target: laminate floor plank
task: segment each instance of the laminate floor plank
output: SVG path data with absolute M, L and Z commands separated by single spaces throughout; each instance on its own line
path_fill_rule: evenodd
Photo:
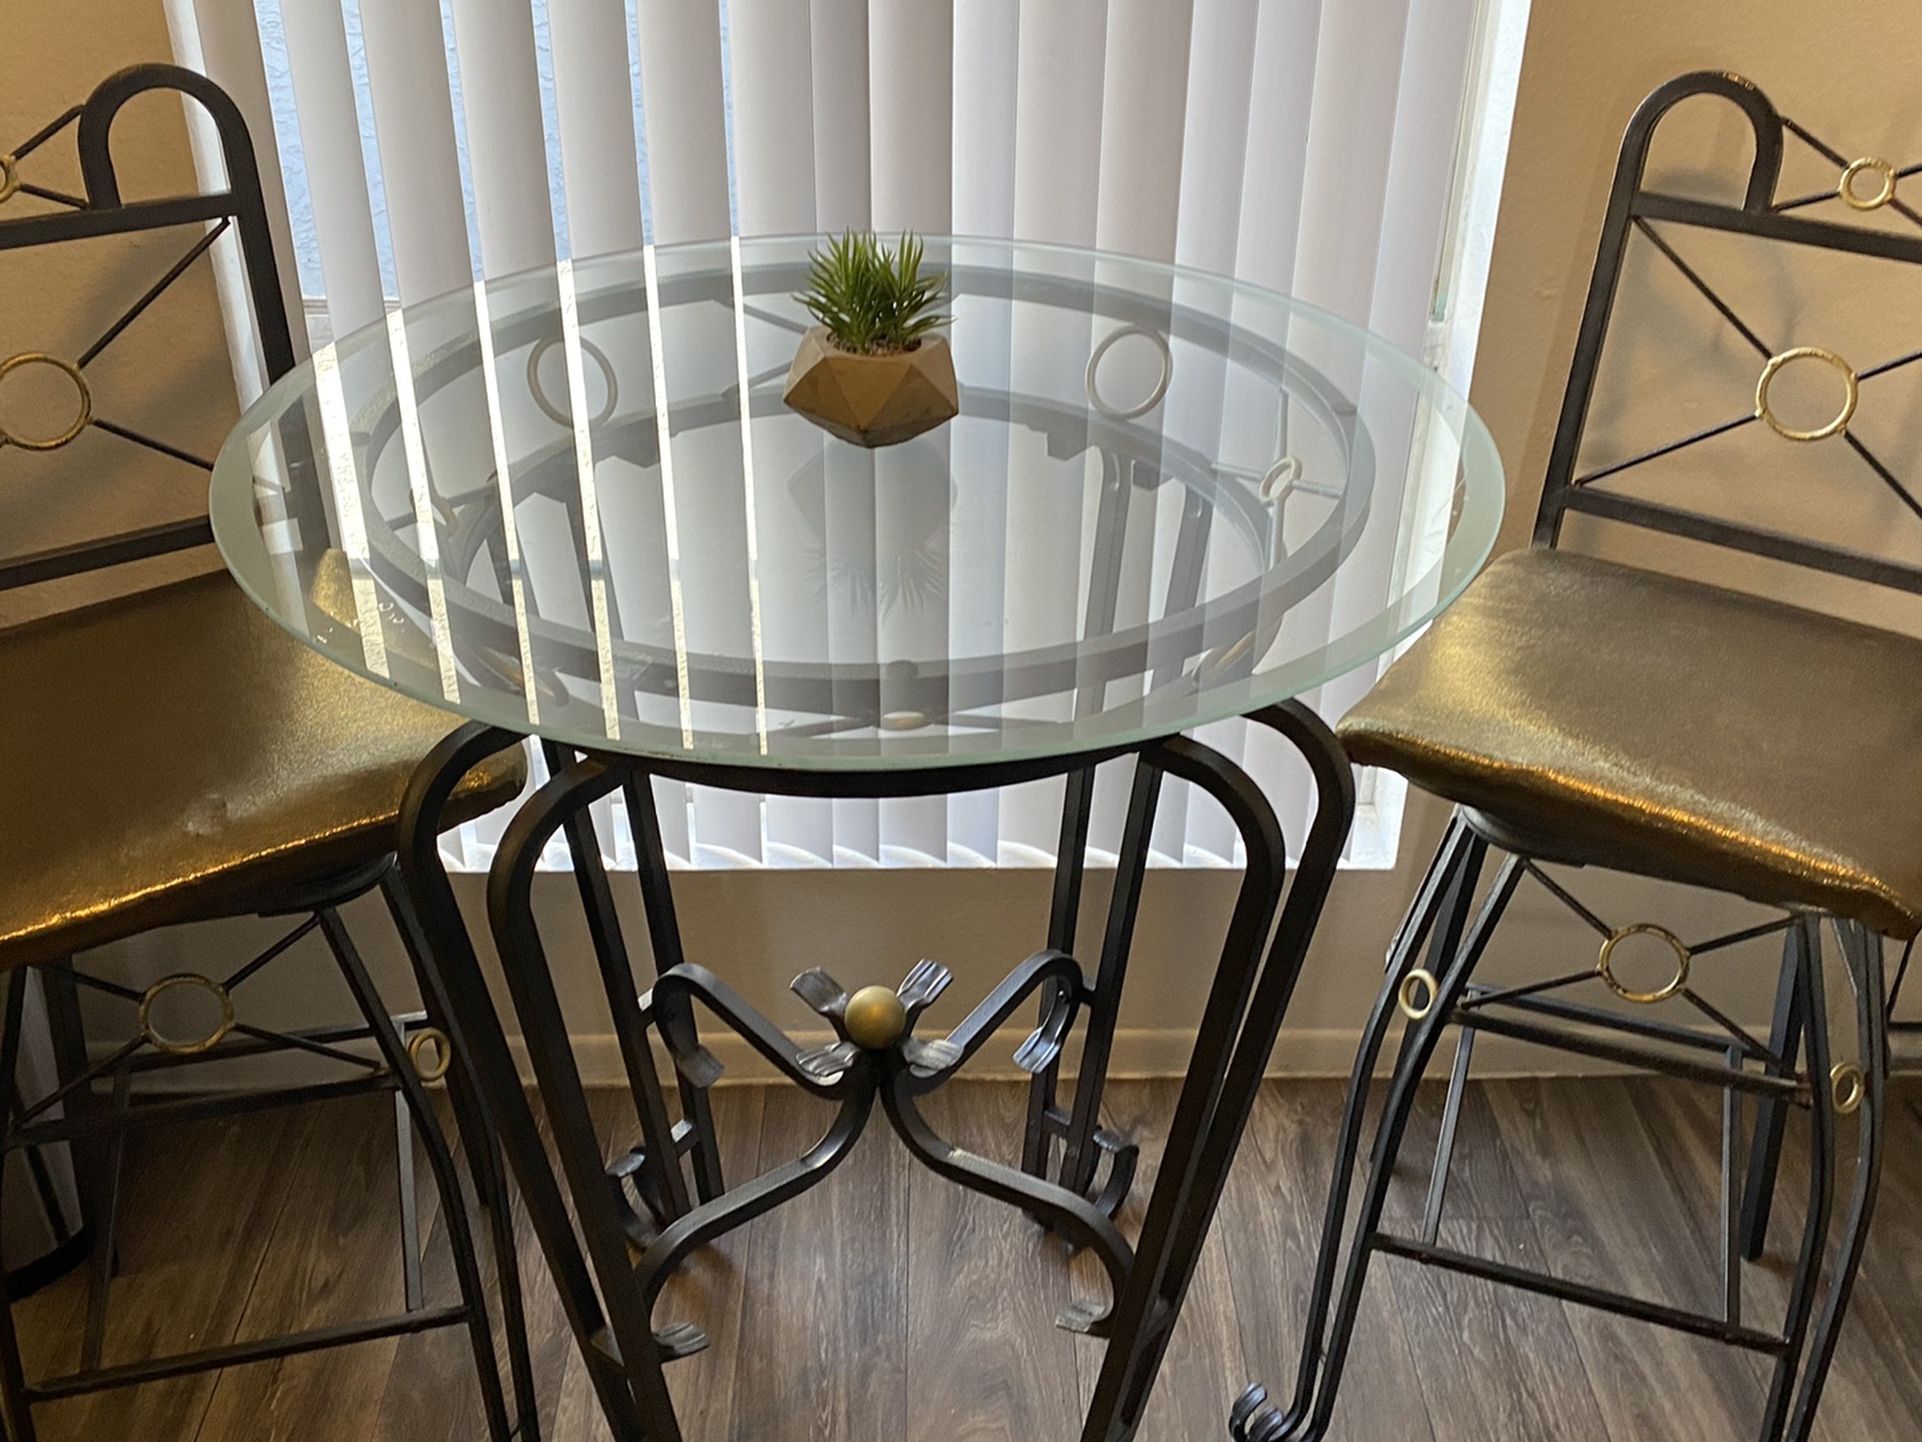
M 668 1367 L 668 1378 L 687 1442 L 726 1442 L 735 1426 L 736 1375 L 742 1355 L 742 1328 L 755 1303 L 747 1293 L 747 1255 L 753 1223 L 700 1250 L 666 1286 L 655 1315 L 658 1326 L 670 1320 L 691 1321 L 709 1334 L 709 1349 Z M 768 1089 L 757 1087 L 725 1087 L 713 1092 L 711 1104 L 720 1144 L 724 1179 L 731 1186 L 760 1173 Z
M 241 1335 L 256 1336 L 365 1319 L 400 1311 L 405 1306 L 398 1197 L 399 1176 L 393 1098 L 382 1096 L 330 1103 L 306 1146 L 288 1162 L 295 1186 L 248 1302 Z M 349 1436 L 374 1442 L 414 1442 L 383 1406 L 399 1338 L 387 1338 L 223 1371 L 197 1442 L 313 1442 Z M 432 1236 L 439 1209 L 430 1173 L 415 1137 L 418 1213 L 423 1236 Z M 447 1376 L 435 1375 L 436 1390 L 449 1384 Z
M 1213 1438 L 1225 1434 L 1227 1405 L 1245 1383 L 1248 1372 L 1235 1319 L 1234 1291 L 1226 1237 L 1215 1227 L 1205 1240 L 1187 1300 L 1175 1326 L 1157 1382 L 1147 1402 L 1138 1435 L 1143 1438 Z M 1104 1125 L 1141 1145 L 1141 1160 L 1134 1187 L 1117 1221 L 1131 1241 L 1137 1238 L 1158 1173 L 1180 1088 L 1178 1081 L 1160 1080 L 1109 1085 L 1104 1100 Z M 1083 1408 L 1090 1402 L 1108 1344 L 1101 1340 L 1077 1337 Z M 1106 1287 L 1105 1274 L 1092 1255 L 1076 1255 L 1071 1266 L 1076 1287 L 1084 1295 Z
M 124 1165 L 118 1239 L 119 1268 L 110 1289 L 102 1362 L 113 1365 L 225 1344 L 245 1334 L 245 1318 L 281 1215 L 296 1195 L 296 1181 L 286 1163 L 320 1135 L 319 1109 L 310 1107 L 215 1121 L 147 1129 L 129 1136 Z M 40 1405 L 34 1411 L 41 1442 L 95 1442 L 120 1437 L 195 1438 L 223 1374 L 203 1374 Z M 84 1268 L 22 1305 L 15 1318 L 29 1378 L 70 1371 L 79 1361 L 88 1287 Z
M 1466 1276 L 1387 1259 L 1393 1304 L 1406 1330 L 1432 1435 L 1453 1442 L 1475 1439 L 1552 1439 L 1556 1442 L 1610 1442 L 1611 1433 L 1586 1379 L 1578 1340 L 1559 1302 Z M 1537 1269 L 1543 1265 L 1539 1242 L 1529 1222 L 1443 1220 L 1439 1243 L 1471 1255 L 1496 1256 Z
M 1053 1327 L 1062 1298 L 1106 1288 L 1092 1258 L 1072 1258 L 1020 1213 L 948 1186 L 913 1163 L 878 1116 L 842 1169 L 801 1201 L 756 1222 L 694 1259 L 664 1297 L 657 1320 L 690 1319 L 710 1331 L 711 1349 L 668 1370 L 689 1442 L 1074 1442 L 1104 1347 Z M 131 1151 L 109 1361 L 366 1313 L 400 1303 L 391 1111 L 383 1098 L 153 1132 Z M 1764 1369 L 1710 1343 L 1390 1258 L 1376 1264 L 1330 1436 L 1350 1442 L 1604 1442 L 1749 1442 L 1760 1414 Z M 1691 1306 L 1717 1300 L 1719 1098 L 1710 1090 L 1646 1078 L 1478 1082 L 1467 1094 L 1443 1240 L 1462 1249 Z M 1264 1088 L 1140 1435 L 1144 1442 L 1221 1442 L 1228 1402 L 1251 1379 L 1284 1396 L 1292 1386 L 1343 1092 L 1339 1082 L 1274 1082 Z M 481 1442 L 480 1416 L 466 1336 L 452 1329 L 38 1408 L 42 1442 Z M 1895 1093 L 1881 1207 L 1817 1434 L 1825 1442 L 1904 1442 L 1922 1432 L 1922 1090 Z M 536 1244 L 523 1225 L 519 1239 L 544 1439 L 607 1442 Z M 714 1093 L 726 1169 L 737 1180 L 798 1154 L 818 1137 L 829 1110 L 787 1088 L 728 1087 Z M 929 1119 L 959 1146 L 1005 1160 L 1015 1156 L 1025 1097 L 1019 1085 L 973 1082 L 927 1099 Z M 1805 1202 L 1807 1158 L 1799 1121 L 1791 1127 L 1768 1258 L 1743 1270 L 1751 1321 L 1774 1324 Z M 1144 1167 L 1122 1227 L 1137 1230 L 1175 1102 L 1175 1083 L 1113 1082 L 1104 1120 L 1144 1141 Z M 85 1281 L 76 1275 L 24 1303 L 15 1317 L 35 1375 L 77 1355 Z M 1424 1087 L 1388 1207 L 1389 1226 L 1408 1230 L 1420 1216 L 1443 1089 Z M 451 1262 L 423 1156 L 419 1161 L 429 1296 L 452 1299 Z M 626 1144 L 634 1125 L 623 1095 L 596 1091 L 589 1103 L 608 1154 Z
M 897 1439 L 908 1433 L 906 1258 L 911 1160 L 878 1115 L 838 1169 L 812 1190 L 755 1222 L 745 1233 L 745 1284 L 730 1431 L 733 1442 L 839 1442 L 845 1439 Z M 790 1087 L 766 1093 L 760 1157 L 761 1170 L 803 1153 L 826 1130 L 833 1108 Z
M 699 1251 L 666 1286 L 653 1318 L 657 1327 L 676 1321 L 691 1321 L 709 1334 L 707 1350 L 669 1365 L 666 1372 L 686 1442 L 725 1442 L 732 1430 L 734 1375 L 741 1351 L 738 1334 L 748 1307 L 743 1300 L 745 1249 L 750 1230 L 742 1229 Z M 536 1374 L 545 1391 L 559 1393 L 544 1434 L 558 1442 L 603 1442 L 610 1434 L 600 1414 L 583 1360 L 555 1304 L 551 1324 L 558 1332 L 548 1355 L 559 1352 L 559 1387 L 549 1387 L 553 1363 L 536 1356 Z M 712 1108 L 721 1151 L 724 1178 L 731 1186 L 758 1173 L 766 1090 L 759 1087 L 723 1087 L 712 1093 Z M 639 1128 L 625 1092 L 597 1091 L 589 1093 L 590 1107 L 605 1156 L 611 1157 L 636 1143 Z M 551 1299 L 553 1291 L 538 1263 L 523 1275 Z
M 1816 1430 L 1817 1438 L 1846 1439 L 1874 1436 L 1883 1428 L 1896 1437 L 1922 1435 L 1922 1238 L 1922 1228 L 1888 1220 L 1922 1218 L 1922 1154 L 1901 1142 L 1922 1123 L 1913 1083 L 1897 1083 L 1893 1093 L 1877 1213 L 1835 1365 L 1824 1393 Z M 1766 1252 L 1760 1262 L 1743 1267 L 1744 1316 L 1754 1325 L 1778 1328 L 1783 1318 L 1806 1215 L 1809 1179 L 1806 1118 L 1791 1117 Z M 1687 1142 L 1671 1151 L 1669 1162 L 1706 1197 L 1718 1183 L 1718 1158 L 1708 1143 L 1719 1137 L 1720 1109 L 1715 1092 L 1662 1080 L 1649 1083 L 1644 1094 L 1648 1125 Z M 1845 1117 L 1840 1122 L 1831 1262 L 1854 1181 L 1856 1125 Z M 1754 1367 L 1766 1386 L 1768 1362 L 1756 1357 Z
M 486 1423 L 470 1336 L 466 1327 L 448 1327 L 396 1339 L 374 1436 L 405 1438 L 409 1442 L 486 1442 Z M 437 1093 L 439 1121 L 456 1152 L 456 1165 L 474 1244 L 478 1253 L 493 1339 L 495 1363 L 507 1394 L 510 1419 L 514 1405 L 509 1384 L 498 1282 L 494 1269 L 487 1215 L 475 1201 L 449 1104 Z M 459 1303 L 461 1295 L 443 1210 L 429 1200 L 422 1219 L 423 1291 L 429 1306 Z M 531 1349 L 540 1338 L 569 1338 L 556 1305 L 551 1323 L 530 1315 L 527 1325 Z M 416 1140 L 416 1180 L 425 1195 L 435 1186 L 424 1143 Z M 551 1289 L 541 1289 L 533 1304 L 552 1299 Z M 516 1248 L 526 1266 L 525 1245 Z
M 1489 1088 L 1503 1139 L 1530 1201 L 1542 1257 L 1553 1275 L 1672 1305 L 1708 1311 L 1718 1305 L 1720 1282 L 1659 1151 L 1640 1114 L 1646 1081 L 1596 1076 L 1565 1084 L 1497 1083 Z M 1761 1415 L 1763 1389 L 1748 1360 L 1721 1345 L 1572 1304 L 1564 1309 L 1578 1341 L 1591 1388 L 1613 1436 L 1643 1438 L 1687 1437 L 1693 1442 L 1742 1442 L 1753 1437 Z
M 1251 1381 L 1265 1386 L 1274 1404 L 1285 1408 L 1293 1393 L 1334 1161 L 1345 1085 L 1317 1081 L 1266 1086 L 1259 1098 L 1234 1169 L 1216 1229 L 1229 1258 L 1233 1311 L 1246 1368 L 1223 1396 L 1229 1402 Z M 1378 1264 L 1365 1288 L 1330 1435 L 1331 1442 L 1376 1442 L 1389 1437 L 1429 1442 L 1433 1435 L 1420 1401 L 1420 1385 L 1408 1325 Z M 1420 1179 L 1411 1177 L 1391 1190 L 1392 1211 L 1405 1215 L 1419 1208 Z
M 1068 1297 L 1068 1247 L 1015 1208 L 954 1186 L 915 1164 L 909 1175 L 909 1250 L 907 1255 L 909 1438 L 916 1442 L 1023 1442 L 1077 1436 L 1082 1410 L 1076 1376 L 1075 1338 L 1055 1325 L 1056 1315 Z M 927 1097 L 922 1111 L 938 1133 L 965 1150 L 1011 1164 L 1018 1158 L 1026 1107 L 1025 1087 L 964 1081 Z

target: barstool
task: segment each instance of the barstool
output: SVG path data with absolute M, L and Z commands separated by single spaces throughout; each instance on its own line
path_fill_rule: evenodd
M 1922 519 L 1918 498 L 1849 428 L 1864 380 L 1922 357 L 1922 351 L 1858 371 L 1827 348 L 1770 346 L 1678 251 L 1676 236 L 1714 232 L 1907 263 L 1922 263 L 1922 236 L 1809 214 L 1818 201 L 1922 221 L 1894 195 L 1902 172 L 1874 157 L 1851 161 L 1775 110 L 1755 85 L 1726 73 L 1696 73 L 1660 86 L 1635 113 L 1623 144 L 1531 548 L 1499 558 L 1346 718 L 1339 730 L 1356 763 L 1388 767 L 1457 805 L 1439 850 L 1389 951 L 1387 972 L 1353 1070 L 1294 1395 L 1285 1407 L 1251 1386 L 1230 1419 L 1241 1442 L 1321 1438 L 1331 1419 L 1370 1264 L 1378 1254 L 1407 1259 L 1718 1341 L 1771 1359 L 1760 1438 L 1808 1437 L 1859 1265 L 1876 1190 L 1888 1059 L 1882 937 L 1909 943 L 1922 915 L 1922 641 L 1761 597 L 1561 549 L 1564 518 L 1574 512 L 1909 593 L 1922 592 L 1922 567 L 1696 512 L 1606 480 L 1749 424 L 1773 429 L 1785 444 L 1829 442 L 1838 466 L 1858 463 Z M 1441 1245 L 1448 1175 L 1475 1039 L 1485 1033 L 1705 1083 L 1722 1091 L 1721 1308 L 1703 1313 L 1562 1278 Z M 1641 237 L 1758 353 L 1754 411 L 1614 464 L 1578 474 L 1576 461 L 1630 238 Z M 1739 205 L 1687 200 L 1644 184 L 1656 127 L 1680 100 L 1716 96 L 1748 119 L 1756 152 Z M 1691 943 L 1652 921 L 1621 925 L 1600 917 L 1542 863 L 1603 868 L 1725 891 L 1780 909 L 1773 919 Z M 1811 1158 L 1805 1220 L 1780 1331 L 1743 1321 L 1740 1258 L 1761 1251 L 1788 1112 L 1808 1111 Z M 1497 988 L 1474 980 L 1491 935 L 1522 883 L 1540 886 L 1597 935 L 1593 957 L 1536 980 Z M 1418 1234 L 1385 1231 L 1382 1213 L 1420 1081 L 1448 1028 L 1461 1034 Z M 1740 1026 L 1696 989 L 1726 947 L 1780 933 L 1784 961 L 1769 1035 Z M 1777 376 L 1795 363 L 1839 370 L 1846 402 L 1828 425 L 1794 428 L 1771 402 Z M 1823 928 L 1833 931 L 1852 989 L 1858 1061 L 1832 1058 L 1822 956 Z M 1351 1222 L 1349 1204 L 1375 1062 L 1398 1012 L 1407 1021 Z M 1776 196 L 1788 136 L 1811 147 L 1840 172 L 1830 193 L 1785 199 Z M 1824 1265 L 1834 1208 L 1837 1116 L 1856 1114 L 1860 1140 L 1853 1188 L 1832 1264 Z M 1625 947 L 1653 948 L 1673 966 L 1659 978 L 1638 977 Z M 1478 905 L 1478 885 L 1491 849 L 1506 854 Z M 1743 1097 L 1755 1097 L 1756 1122 L 1743 1163 Z
M 533 1399 L 504 1176 L 463 1067 L 442 1030 L 443 1007 L 419 961 L 419 929 L 394 876 L 397 811 L 414 765 L 450 728 L 449 717 L 350 676 L 278 631 L 221 570 L 0 631 L 0 1006 L 0 1098 L 5 1099 L 3 1156 L 38 1174 L 47 1148 L 71 1147 L 91 1245 L 91 1299 L 77 1372 L 27 1380 L 8 1303 L 0 1300 L 0 1410 L 12 1442 L 33 1442 L 35 1403 L 378 1338 L 459 1326 L 469 1335 L 489 1437 L 534 1439 Z M 367 1095 L 392 1096 L 398 1125 L 404 1309 L 385 1316 L 114 1365 L 101 1362 L 124 1141 L 133 1129 Z M 74 394 L 73 414 L 30 431 L 10 407 L 0 457 L 12 468 L 92 434 L 102 449 L 137 446 L 206 471 L 208 460 L 115 418 L 112 397 L 95 397 L 88 367 L 227 233 L 236 237 L 268 375 L 290 371 L 295 360 L 250 139 L 234 102 L 204 77 L 168 65 L 125 69 L 0 161 L 0 199 L 39 210 L 0 218 L 0 253 L 184 230 L 177 257 L 88 348 L 72 358 L 29 352 L 0 358 L 0 378 L 37 367 L 62 375 Z M 152 91 L 181 94 L 205 111 L 219 140 L 228 188 L 216 193 L 123 201 L 109 134 L 128 101 Z M 75 954 L 165 925 L 243 915 L 287 918 L 285 933 L 257 955 L 210 972 L 169 975 L 140 991 L 75 967 Z M 324 941 L 359 1015 L 358 1023 L 285 1031 L 249 1021 L 244 1004 L 310 934 Z M 0 591 L 32 586 L 209 545 L 206 515 L 0 561 Z M 425 1013 L 391 1017 L 339 914 L 346 901 L 379 889 L 421 976 Z M 425 1088 L 443 1075 L 491 1234 L 519 1425 L 509 1422 L 474 1239 L 452 1150 Z M 330 1065 L 333 1076 L 270 1089 L 185 1091 L 134 1106 L 135 1078 L 278 1053 Z M 413 1184 L 415 1132 L 423 1140 L 460 1289 L 457 1302 L 425 1297 Z M 40 981 L 59 1081 L 30 1099 L 16 1085 L 31 976 Z M 515 797 L 525 778 L 518 753 L 469 777 L 452 819 L 473 818 Z M 37 183 L 31 156 L 70 132 L 78 148 L 84 195 Z M 83 990 L 120 1006 L 129 1038 L 90 1052 L 79 1001 Z M 185 1027 L 176 1012 L 198 996 L 206 1023 Z

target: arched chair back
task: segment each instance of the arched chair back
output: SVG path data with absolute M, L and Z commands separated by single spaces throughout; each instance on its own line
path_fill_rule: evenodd
M 62 372 L 74 391 L 74 412 L 61 428 L 13 435 L 0 422 L 0 452 L 47 453 L 63 449 L 93 427 L 187 465 L 211 471 L 211 459 L 121 422 L 95 397 L 87 368 L 231 230 L 237 238 L 262 361 L 271 380 L 293 369 L 295 354 L 251 138 L 236 103 L 207 77 L 169 64 L 143 64 L 121 70 L 100 84 L 84 103 L 72 107 L 0 158 L 0 252 L 80 244 L 94 239 L 170 229 L 199 229 L 189 245 L 79 353 L 70 357 L 30 351 L 0 356 L 0 388 L 9 373 L 43 367 Z M 225 189 L 151 199 L 124 199 L 112 152 L 112 131 L 129 100 L 155 90 L 173 91 L 199 104 L 211 121 L 226 175 Z M 0 559 L 0 592 L 210 544 L 213 535 L 205 513 Z M 85 193 L 76 195 L 33 181 L 31 156 L 71 129 L 74 135 Z M 3 203 L 18 196 L 36 198 L 55 207 L 40 213 L 8 216 Z
M 1911 593 L 1922 593 L 1922 568 L 1825 540 L 1704 513 L 1607 484 L 1644 466 L 1749 426 L 1766 425 L 1790 442 L 1832 441 L 1852 453 L 1910 514 L 1922 543 L 1922 476 L 1906 477 L 1850 429 L 1866 381 L 1922 359 L 1921 349 L 1858 368 L 1831 350 L 1813 345 L 1779 347 L 1763 337 L 1670 239 L 1682 231 L 1731 233 L 1775 245 L 1818 249 L 1900 263 L 1922 264 L 1922 215 L 1897 195 L 1899 180 L 1922 171 L 1922 164 L 1901 169 L 1871 156 L 1853 161 L 1777 110 L 1759 88 L 1736 74 L 1697 71 L 1656 88 L 1637 110 L 1625 133 L 1533 535 L 1537 544 L 1555 546 L 1570 512 L 1637 526 Z M 1655 249 L 1758 356 L 1755 405 L 1743 414 L 1584 472 L 1577 467 L 1631 240 L 1638 238 Z M 1659 125 L 1679 103 L 1696 96 L 1715 96 L 1739 108 L 1753 132 L 1754 156 L 1739 205 L 1687 198 L 1650 186 L 1646 169 Z M 1846 392 L 1838 413 L 1824 425 L 1799 429 L 1785 422 L 1769 402 L 1778 373 L 1790 365 L 1823 362 L 1840 372 Z M 1835 189 L 1791 198 L 1778 195 L 1786 145 L 1792 138 L 1839 168 Z M 1916 232 L 1813 217 L 1802 212 L 1825 200 L 1844 205 L 1858 217 L 1886 209 L 1916 227 Z

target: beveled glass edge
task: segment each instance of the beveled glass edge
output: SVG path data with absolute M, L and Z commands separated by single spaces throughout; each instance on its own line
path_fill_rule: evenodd
M 1413 381 L 1415 393 L 1452 425 L 1461 449 L 1462 505 L 1438 557 L 1434 596 L 1411 610 L 1396 607 L 1280 666 L 1196 693 L 1208 701 L 1171 729 L 1165 725 L 1101 726 L 1104 714 L 1079 722 L 1035 722 L 983 734 L 875 737 L 870 751 L 767 752 L 748 745 L 688 749 L 679 732 L 626 721 L 620 738 L 551 723 L 531 724 L 503 690 L 465 688 L 458 711 L 336 651 L 320 647 L 263 592 L 239 553 L 250 548 L 263 566 L 267 560 L 252 504 L 255 477 L 248 438 L 272 425 L 306 394 L 314 369 L 310 358 L 273 383 L 248 407 L 220 449 L 210 481 L 209 515 L 218 551 L 244 593 L 294 639 L 351 672 L 458 719 L 480 721 L 581 749 L 700 765 L 773 771 L 874 772 L 960 767 L 1129 747 L 1251 713 L 1311 691 L 1391 652 L 1453 603 L 1490 558 L 1506 503 L 1506 475 L 1492 434 L 1467 398 L 1442 375 L 1390 341 L 1325 308 L 1248 281 L 1190 266 L 1070 245 L 987 236 L 945 235 L 928 239 L 1060 258 L 1082 264 L 1136 267 L 1146 274 L 1203 284 L 1306 318 Z M 643 263 L 647 251 L 632 250 L 521 270 L 479 282 L 490 291 L 573 268 Z M 469 286 L 400 309 L 403 315 L 429 320 L 475 303 Z M 336 358 L 387 341 L 392 314 L 330 343 Z M 732 267 L 733 239 L 686 242 L 646 249 L 681 257 L 709 252 Z M 819 242 L 817 232 L 752 237 L 741 249 Z M 957 741 L 997 742 L 1033 729 L 1033 743 L 956 746 Z

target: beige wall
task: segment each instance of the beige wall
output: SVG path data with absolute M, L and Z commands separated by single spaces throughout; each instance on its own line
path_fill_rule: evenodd
M 1782 0 L 1535 0 L 1473 395 L 1493 429 L 1510 473 L 1509 543 L 1525 539 L 1549 444 L 1619 135 L 1636 102 L 1655 84 L 1687 68 L 1733 68 L 1754 78 L 1788 111 L 1848 152 L 1922 158 L 1922 95 L 1913 84 L 1914 59 L 1922 50 L 1922 12 L 1912 0 L 1852 0 L 1848 4 Z M 896 977 L 921 954 L 954 965 L 961 978 L 935 1021 L 955 1014 L 1041 938 L 1048 882 L 1042 873 L 923 872 L 693 873 L 679 879 L 690 954 L 728 974 L 790 1026 L 805 1026 L 806 1014 L 782 994 L 787 976 L 823 964 L 849 983 Z M 1441 807 L 1412 798 L 1401 866 L 1392 873 L 1346 873 L 1339 882 L 1276 1064 L 1289 1069 L 1340 1071 L 1378 979 L 1382 949 L 1417 881 L 1445 814 Z M 1218 943 L 1234 879 L 1218 872 L 1159 872 L 1151 875 L 1121 1056 L 1128 1065 L 1163 1068 L 1177 1055 L 1178 1030 L 1199 1006 L 1200 962 Z M 1676 359 L 1637 344 L 1611 354 L 1627 364 L 1621 397 L 1598 405 L 1598 419 L 1630 433 L 1645 404 L 1672 398 L 1723 364 L 1736 399 L 1754 377 L 1749 360 L 1711 342 Z M 1659 917 L 1689 937 L 1750 913 L 1744 906 L 1630 880 L 1595 877 L 1578 885 L 1620 921 Z M 1538 974 L 1545 964 L 1592 955 L 1593 938 L 1525 893 L 1489 964 L 1494 974 Z M 1662 163 L 1708 183 L 1740 153 L 1740 132 L 1720 119 L 1690 117 L 1685 131 L 1706 143 L 1702 156 L 1664 146 Z M 1762 1015 L 1770 960 L 1765 949 L 1729 959 L 1739 1013 Z M 1657 290 L 1639 300 L 1625 290 L 1625 313 L 1687 346 L 1674 294 Z M 185 949 L 176 938 L 153 937 L 121 949 L 121 965 L 144 972 L 177 964 Z M 580 1032 L 605 1032 L 584 964 L 566 977 Z M 1766 274 L 1749 273 L 1737 284 L 1774 321 L 1792 321 Z M 1882 317 L 1889 305 L 1872 291 L 1852 301 L 1851 326 Z M 377 918 L 364 929 L 388 974 L 400 974 Z M 1891 460 L 1916 460 L 1914 436 L 1888 434 Z M 290 1015 L 310 1010 L 312 994 L 296 988 L 280 998 Z M 235 923 L 210 939 L 235 946 L 258 930 Z M 1724 396 L 1706 383 L 1690 403 L 1724 405 Z M 611 1049 L 600 1043 L 601 1066 L 613 1076 Z M 156 23 L 142 44 L 165 46 Z M 1083 939 L 1100 934 L 1091 908 Z M 564 896 L 566 877 L 543 880 Z

